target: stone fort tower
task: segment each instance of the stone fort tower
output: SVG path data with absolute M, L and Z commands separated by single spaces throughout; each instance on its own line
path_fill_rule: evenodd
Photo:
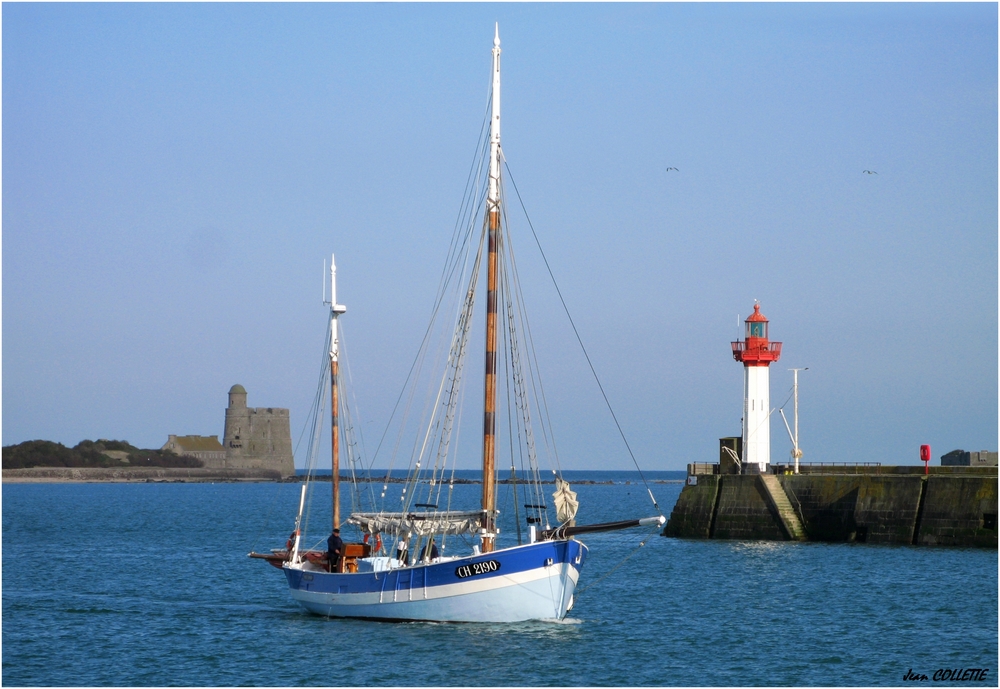
M 276 469 L 284 476 L 292 476 L 295 472 L 290 431 L 289 409 L 273 408 L 247 408 L 247 391 L 242 385 L 236 384 L 228 392 L 229 402 L 226 409 L 223 445 L 226 453 L 226 466 L 230 468 L 253 468 Z

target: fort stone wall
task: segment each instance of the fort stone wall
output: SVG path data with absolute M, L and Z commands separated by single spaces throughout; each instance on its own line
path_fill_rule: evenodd
M 247 406 L 247 391 L 239 384 L 232 387 L 229 393 L 229 402 L 225 414 L 225 427 L 223 445 L 226 451 L 225 468 L 278 470 L 283 477 L 294 475 L 295 471 L 290 430 L 290 416 L 288 408 L 251 408 Z

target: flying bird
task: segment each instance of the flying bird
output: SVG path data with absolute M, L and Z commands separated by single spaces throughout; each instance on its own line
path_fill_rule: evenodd
M 674 167 L 669 167 L 665 170 L 668 171 L 679 171 L 678 168 Z
M 875 171 L 869 170 L 864 170 L 863 173 L 871 175 L 872 174 L 879 174 Z

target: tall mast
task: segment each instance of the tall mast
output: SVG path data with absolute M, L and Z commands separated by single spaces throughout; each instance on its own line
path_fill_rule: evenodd
M 339 347 L 337 323 L 338 316 L 346 311 L 346 306 L 337 303 L 336 288 L 336 269 L 333 255 L 331 255 L 330 279 L 331 283 L 330 310 L 331 326 L 330 363 L 331 385 L 331 439 L 332 447 L 331 451 L 332 463 L 332 529 L 338 529 L 340 525 L 339 468 L 339 424 L 338 420 L 339 408 L 338 382 L 339 364 Z
M 500 229 L 500 199 L 499 195 L 500 157 L 500 42 L 497 23 L 493 45 L 492 78 L 492 110 L 490 130 L 490 151 L 489 184 L 487 203 L 488 223 L 488 289 L 487 296 L 484 404 L 482 521 L 481 526 L 481 547 L 483 552 L 493 551 L 495 538 L 495 430 L 497 347 L 497 307 L 498 261 L 497 252 Z

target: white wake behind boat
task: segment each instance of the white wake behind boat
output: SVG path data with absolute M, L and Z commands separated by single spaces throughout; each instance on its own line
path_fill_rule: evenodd
M 530 425 L 536 386 L 524 368 L 531 358 L 527 338 L 518 332 L 524 316 L 512 310 L 521 297 L 511 275 L 513 260 L 503 258 L 509 249 L 503 229 L 500 133 L 500 42 L 497 28 L 493 44 L 492 81 L 487 162 L 480 167 L 486 175 L 484 219 L 467 286 L 459 298 L 460 306 L 448 351 L 446 371 L 437 390 L 434 407 L 407 476 L 399 510 L 356 511 L 346 520 L 362 537 L 361 542 L 345 543 L 339 560 L 331 567 L 327 552 L 302 548 L 303 515 L 309 483 L 302 487 L 294 531 L 285 549 L 249 555 L 269 561 L 284 572 L 293 599 L 313 613 L 332 617 L 469 622 L 510 622 L 564 618 L 573 605 L 575 590 L 589 549 L 575 537 L 585 533 L 641 526 L 662 526 L 664 516 L 581 526 L 575 525 L 576 495 L 559 476 L 553 498 L 557 522 L 550 526 L 547 502 L 538 471 L 534 438 Z M 487 278 L 482 460 L 482 500 L 478 510 L 439 509 L 438 504 L 451 496 L 454 474 L 444 470 L 454 453 L 452 439 L 478 276 L 485 257 Z M 511 374 L 505 381 L 520 413 L 515 429 L 522 445 L 510 451 L 526 457 L 531 486 L 523 485 L 525 501 L 520 515 L 514 477 L 517 544 L 498 544 L 496 407 L 498 384 L 498 333 L 503 330 L 503 341 L 515 351 L 502 359 Z M 331 281 L 328 379 L 331 404 L 333 529 L 340 528 L 340 420 L 338 316 L 347 310 L 336 302 L 336 269 L 331 262 Z M 471 550 L 460 556 L 438 553 L 448 539 Z M 421 490 L 427 502 L 417 502 Z M 381 488 L 384 499 L 389 481 Z M 474 240 L 456 245 L 474 246 Z

